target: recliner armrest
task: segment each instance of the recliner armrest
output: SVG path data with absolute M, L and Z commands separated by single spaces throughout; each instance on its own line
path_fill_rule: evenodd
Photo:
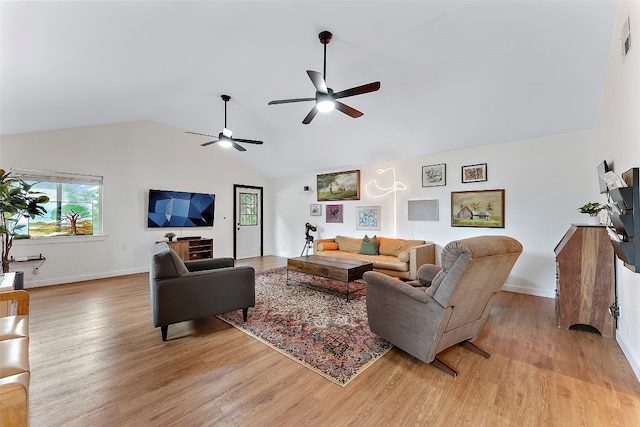
M 432 282 L 435 277 L 442 269 L 442 267 L 431 264 L 425 264 L 420 266 L 417 272 L 417 277 L 420 283 L 424 286 L 431 286 Z
M 234 259 L 230 257 L 222 257 L 218 258 L 186 261 L 184 263 L 187 268 L 190 272 L 208 270 L 212 270 L 220 268 L 230 267 L 234 267 Z

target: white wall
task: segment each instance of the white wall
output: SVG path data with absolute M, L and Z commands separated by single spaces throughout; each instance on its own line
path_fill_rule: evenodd
M 615 172 L 620 174 L 634 167 L 640 167 L 640 92 L 640 61 L 640 3 L 635 0 L 620 3 L 610 51 L 609 64 L 599 124 L 596 130 L 598 142 L 596 156 L 611 163 Z M 621 315 L 618 322 L 617 340 L 631 364 L 636 374 L 640 379 L 640 313 L 640 273 L 633 273 L 619 261 L 617 281 L 618 299 Z M 633 44 L 625 61 L 621 54 L 621 31 L 627 17 L 631 18 L 632 36 Z
M 15 241 L 11 254 L 16 257 L 41 254 L 47 258 L 36 276 L 32 269 L 38 263 L 12 264 L 12 269 L 25 271 L 25 287 L 33 287 L 147 271 L 149 262 L 149 249 L 155 241 L 164 240 L 164 232 L 173 231 L 180 237 L 197 235 L 214 239 L 215 256 L 233 256 L 233 184 L 265 186 L 265 180 L 235 157 L 216 146 L 204 149 L 197 143 L 185 143 L 184 134 L 179 130 L 153 122 L 141 121 L 8 136 L 1 137 L 0 154 L 3 169 L 20 168 L 97 175 L 104 176 L 103 197 L 104 238 L 35 239 L 30 241 Z M 150 188 L 182 191 L 214 193 L 216 197 L 215 227 L 147 229 L 146 218 L 148 192 Z
M 361 170 L 361 197 L 360 201 L 322 202 L 323 213 L 321 217 L 309 215 L 309 204 L 316 203 L 316 173 L 292 179 L 284 179 L 273 183 L 275 232 L 278 237 L 274 251 L 280 256 L 299 256 L 304 244 L 305 222 L 310 222 L 318 227 L 318 233 L 312 233 L 316 238 L 331 237 L 340 234 L 357 237 L 375 234 L 379 236 L 422 239 L 435 242 L 439 253 L 443 246 L 451 240 L 484 234 L 505 234 L 517 239 L 524 245 L 524 251 L 507 284 L 507 289 L 519 292 L 548 297 L 555 296 L 555 261 L 554 248 L 572 223 L 581 223 L 586 217 L 576 209 L 588 201 L 600 200 L 596 169 L 597 163 L 593 157 L 594 140 L 592 131 L 584 131 L 432 155 L 352 168 Z M 450 200 L 452 191 L 484 190 L 485 189 L 505 189 L 505 229 L 450 227 Z M 382 230 L 373 232 L 355 229 L 355 206 L 382 206 Z M 437 199 L 439 204 L 439 221 L 408 221 L 408 200 Z M 447 170 L 446 186 L 423 188 L 421 184 L 421 166 L 445 162 Z M 461 184 L 461 166 L 487 162 L 488 182 Z M 334 203 L 343 204 L 345 221 L 341 224 L 326 223 L 325 206 Z M 380 197 L 386 191 L 374 188 L 389 188 L 393 186 L 392 172 L 378 174 L 377 169 L 395 168 L 397 181 L 405 185 L 408 189 Z M 303 193 L 303 185 L 311 185 L 313 193 Z M 396 229 L 393 221 L 394 211 L 396 216 Z

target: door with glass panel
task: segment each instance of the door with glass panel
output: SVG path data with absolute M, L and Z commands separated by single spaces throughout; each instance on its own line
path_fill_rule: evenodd
M 234 257 L 238 259 L 262 256 L 263 248 L 262 241 L 263 237 L 262 216 L 262 187 L 234 185 L 235 191 L 235 205 L 234 222 L 235 226 L 234 243 Z

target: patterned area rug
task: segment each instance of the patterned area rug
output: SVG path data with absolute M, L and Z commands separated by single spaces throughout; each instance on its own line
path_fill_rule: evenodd
M 350 288 L 359 287 L 363 289 L 350 295 L 351 301 L 347 302 L 344 296 L 316 289 L 322 287 L 344 292 L 345 283 L 289 271 L 290 284 L 288 286 L 286 268 L 282 267 L 256 273 L 256 306 L 249 309 L 248 321 L 243 323 L 241 309 L 217 316 L 246 333 L 256 338 L 317 373 L 337 384 L 344 386 L 389 350 L 392 345 L 371 332 L 367 321 L 364 283 L 350 284 Z

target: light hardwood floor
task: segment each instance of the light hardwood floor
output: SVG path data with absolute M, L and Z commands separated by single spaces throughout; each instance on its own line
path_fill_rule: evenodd
M 31 289 L 30 346 L 31 363 L 30 414 L 32 426 L 346 426 L 640 426 L 640 386 L 616 342 L 587 332 L 563 330 L 556 328 L 553 300 L 503 291 L 477 344 L 492 354 L 488 360 L 456 346 L 441 353 L 441 359 L 459 371 L 455 379 L 395 348 L 343 388 L 328 381 L 253 338 L 214 317 L 170 326 L 168 342 L 162 342 L 160 332 L 152 326 L 147 274 Z M 283 258 L 265 257 L 237 263 L 253 265 L 257 270 L 286 265 Z

